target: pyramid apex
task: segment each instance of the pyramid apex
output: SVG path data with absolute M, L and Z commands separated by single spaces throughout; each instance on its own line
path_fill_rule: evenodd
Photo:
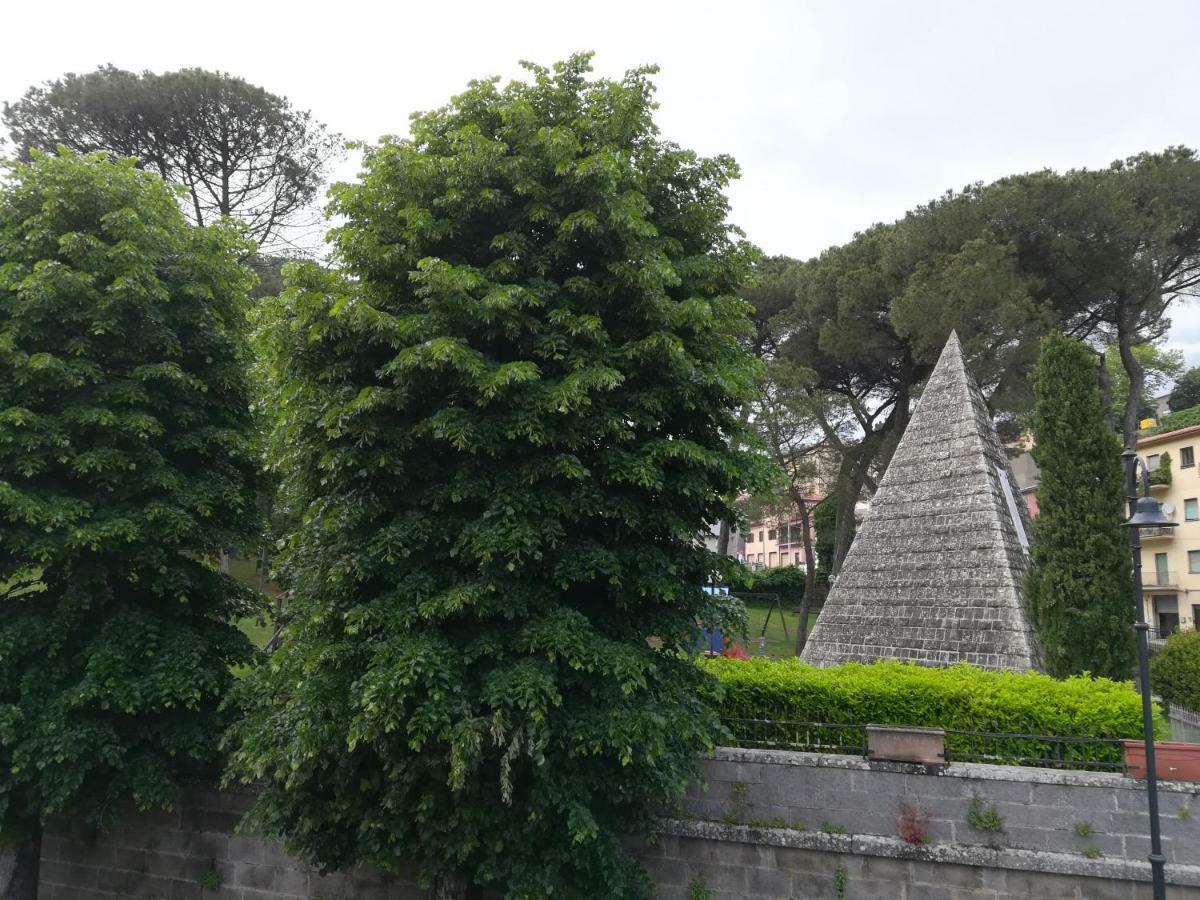
M 949 334 L 939 358 L 939 364 L 948 358 L 956 358 L 962 360 L 964 357 L 962 346 L 956 331 L 952 329 Z

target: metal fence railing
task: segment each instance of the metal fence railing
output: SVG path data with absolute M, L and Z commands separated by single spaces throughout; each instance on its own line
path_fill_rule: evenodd
M 947 761 L 1028 766 L 1043 768 L 1118 772 L 1123 770 L 1123 740 L 1118 738 L 1092 738 L 945 729 L 945 753 Z M 866 724 L 842 724 L 738 718 L 724 718 L 723 722 L 738 746 L 757 749 L 774 749 L 867 756 Z
M 1028 734 L 983 732 L 946 729 L 945 735 L 947 761 L 1028 766 L 1044 768 L 1118 772 L 1123 770 L 1123 740 L 1116 738 L 1089 738 Z
M 857 755 L 865 755 L 867 748 L 865 726 L 858 725 L 768 720 L 760 719 L 724 718 L 723 722 L 732 734 L 738 746 L 757 749 L 782 749 Z

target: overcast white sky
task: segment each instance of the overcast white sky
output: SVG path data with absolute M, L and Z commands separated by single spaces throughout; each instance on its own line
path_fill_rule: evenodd
M 878 221 L 890 221 L 949 188 L 1031 169 L 1103 166 L 1117 158 L 1178 143 L 1200 148 L 1196 96 L 1200 59 L 1193 46 L 1200 22 L 1200 3 L 1166 0 L 1069 2 L 1014 0 L 808 2 L 619 0 L 414 3 L 128 0 L 116 4 L 62 0 L 54 4 L 14 3 L 5 8 L 6 46 L 0 57 L 0 99 L 16 100 L 29 85 L 108 62 L 124 68 L 166 70 L 192 65 L 228 71 L 284 95 L 349 138 L 373 140 L 383 133 L 405 133 L 409 112 L 441 105 L 472 77 L 516 75 L 522 57 L 549 64 L 576 50 L 595 50 L 598 72 L 614 75 L 643 62 L 659 63 L 660 126 L 667 136 L 702 153 L 731 152 L 744 173 L 732 193 L 734 221 L 767 252 L 809 257 Z M 1171 343 L 1200 365 L 1200 308 L 1176 309 Z

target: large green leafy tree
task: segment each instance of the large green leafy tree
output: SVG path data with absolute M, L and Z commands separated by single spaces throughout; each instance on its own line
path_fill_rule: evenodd
M 1057 333 L 1046 336 L 1034 374 L 1035 406 L 1031 424 L 1035 442 L 1033 453 L 1042 473 L 1038 497 L 1040 513 L 1034 524 L 1032 550 L 1034 563 L 1026 584 L 1028 602 L 1043 643 L 1049 672 L 1059 677 L 1084 672 L 1119 679 L 1129 678 L 1133 661 L 1131 569 L 1127 536 L 1123 529 L 1123 487 L 1119 437 L 1106 423 L 1097 380 L 1097 355 L 1076 340 Z
M 715 614 L 701 587 L 730 562 L 706 550 L 698 537 L 710 523 L 734 515 L 728 500 L 749 486 L 759 463 L 746 451 L 737 409 L 754 389 L 757 367 L 742 345 L 749 331 L 748 306 L 734 295 L 749 271 L 750 250 L 731 236 L 724 189 L 737 172 L 730 158 L 701 158 L 660 138 L 652 120 L 652 69 L 633 70 L 620 81 L 591 80 L 588 56 L 546 68 L 530 66 L 530 83 L 475 82 L 446 107 L 412 119 L 412 137 L 367 149 L 362 183 L 335 187 L 336 243 L 347 278 L 299 266 L 282 298 L 266 307 L 262 343 L 279 390 L 273 455 L 295 508 L 307 511 L 289 555 L 296 574 L 293 623 L 277 658 L 246 684 L 256 708 L 234 732 L 236 772 L 264 783 L 256 821 L 328 868 L 368 861 L 390 868 L 410 859 L 442 890 L 461 876 L 516 897 L 631 898 L 648 893 L 646 876 L 621 847 L 620 834 L 648 831 L 680 793 L 717 731 L 707 678 L 690 662 L 699 620 Z
M 195 228 L 185 221 L 169 188 L 131 163 L 66 154 L 14 166 L 0 193 L 0 838 L 35 850 L 41 822 L 61 811 L 105 823 L 131 799 L 144 808 L 169 804 L 180 772 L 214 759 L 226 716 L 218 709 L 232 681 L 230 666 L 248 661 L 253 647 L 230 620 L 249 611 L 250 601 L 210 563 L 221 549 L 237 546 L 254 516 L 242 316 L 251 275 L 236 261 L 246 247 L 232 230 Z
M 1178 378 L 1170 394 L 1168 403 L 1171 411 L 1176 412 L 1200 405 L 1200 368 L 1190 368 L 1182 373 Z

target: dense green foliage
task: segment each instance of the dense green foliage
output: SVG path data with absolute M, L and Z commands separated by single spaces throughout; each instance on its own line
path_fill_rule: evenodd
M 831 495 L 815 507 L 813 516 L 814 538 L 814 547 L 817 557 L 817 573 L 820 583 L 827 586 L 830 581 L 835 554 L 837 531 L 837 514 L 839 506 L 837 495 Z M 853 518 L 853 506 L 850 506 L 851 514 L 848 531 L 851 542 L 857 531 L 857 524 Z
M 1150 434 L 1161 434 L 1193 426 L 1200 425 L 1200 405 L 1189 407 L 1169 414 L 1161 419 L 1157 427 L 1152 430 Z
M 0 197 L 0 831 L 18 836 L 35 832 L 48 815 L 62 811 L 104 822 L 118 814 L 131 798 L 141 806 L 170 804 L 182 769 L 214 760 L 226 717 L 218 708 L 231 682 L 230 666 L 250 660 L 253 648 L 232 621 L 253 611 L 252 601 L 213 565 L 218 553 L 237 546 L 254 520 L 253 458 L 249 451 L 243 313 L 252 276 L 236 261 L 248 248 L 232 229 L 191 227 L 160 178 L 123 162 L 68 154 L 14 167 Z
M 533 67 L 531 83 L 475 82 L 445 108 L 413 118 L 410 137 L 366 149 L 362 182 L 335 187 L 336 245 L 345 276 L 299 266 L 280 300 L 266 303 L 261 339 L 278 397 L 272 454 L 293 508 L 305 512 L 291 549 L 294 618 L 282 651 L 245 684 L 254 709 L 234 733 L 235 772 L 264 784 L 255 820 L 328 868 L 366 860 L 391 869 L 403 855 L 434 883 L 460 872 L 511 897 L 630 898 L 649 893 L 647 877 L 620 846 L 619 835 L 653 829 L 658 812 L 680 795 L 718 725 L 706 701 L 715 685 L 689 661 L 698 621 L 714 622 L 716 601 L 701 591 L 727 564 L 696 540 L 712 522 L 736 517 L 727 499 L 750 487 L 759 463 L 748 451 L 736 411 L 753 389 L 758 371 L 742 344 L 749 326 L 746 304 L 734 295 L 749 269 L 749 249 L 730 238 L 724 189 L 737 170 L 728 158 L 703 159 L 660 139 L 653 124 L 651 70 L 633 70 L 621 81 L 591 80 L 586 56 L 549 69 Z
M 1151 660 L 1151 682 L 1154 690 L 1167 704 L 1176 704 L 1194 711 L 1200 711 L 1200 631 L 1192 630 L 1171 635 L 1166 641 L 1164 647 Z
M 889 661 L 866 665 L 852 663 L 820 670 L 793 659 L 738 661 L 712 658 L 700 665 L 719 678 L 725 689 L 719 708 L 724 718 L 841 724 L 887 724 L 939 727 L 952 730 L 1088 738 L 1131 738 L 1141 736 L 1141 699 L 1130 684 L 1085 677 L 1057 680 L 1046 675 L 991 672 L 963 664 L 945 669 Z M 995 755 L 1010 762 L 1015 755 L 1052 755 L 1052 742 L 947 736 L 948 748 L 962 753 Z M 838 741 L 837 733 L 775 727 L 765 733 L 761 727 L 733 722 L 729 726 L 738 740 L 772 739 L 800 744 L 814 739 Z M 1120 747 L 1100 746 L 1079 747 L 1073 759 L 1120 762 Z M 861 743 L 861 734 L 851 733 L 846 740 Z
M 305 213 L 323 185 L 326 168 L 339 151 L 340 141 L 306 112 L 294 109 L 288 100 L 231 75 L 196 68 L 164 73 L 124 71 L 109 65 L 83 75 L 71 73 L 42 86 L 31 87 L 19 101 L 4 104 L 3 118 L 19 154 L 25 158 L 32 149 L 51 153 L 60 145 L 80 153 L 103 152 L 117 158 L 130 157 L 185 190 L 184 211 L 199 225 L 210 224 L 223 216 L 235 216 L 260 244 L 269 244 L 283 233 L 311 227 L 316 217 Z
M 1131 352 L 1144 373 L 1142 396 L 1138 406 L 1139 419 L 1156 417 L 1155 405 L 1150 401 L 1164 392 L 1166 386 L 1179 377 L 1184 370 L 1184 359 L 1182 351 L 1166 349 L 1155 344 L 1141 343 L 1132 346 Z M 1127 404 L 1129 389 L 1129 381 L 1118 346 L 1111 344 L 1105 348 L 1104 364 L 1108 374 L 1113 410 L 1124 410 Z
M 1172 412 L 1186 410 L 1200 405 L 1200 367 L 1193 367 L 1184 372 L 1177 378 L 1168 398 L 1169 407 Z
M 1172 460 L 1169 452 L 1164 452 L 1160 454 L 1158 464 L 1148 475 L 1149 483 L 1153 485 L 1170 485 L 1173 479 L 1172 468 L 1171 469 Z
M 802 567 L 790 565 L 753 570 L 748 587 L 750 592 L 777 594 L 784 605 L 797 603 L 803 597 L 805 589 L 805 573 Z
M 1034 376 L 1036 401 L 1031 427 L 1035 442 L 1033 454 L 1041 473 L 1038 494 L 1039 514 L 1032 528 L 1032 568 L 1026 583 L 1026 596 L 1042 645 L 1048 672 L 1059 677 L 1086 672 L 1118 679 L 1130 677 L 1134 657 L 1132 583 L 1128 538 L 1122 526 L 1125 517 L 1123 480 L 1119 439 L 1105 421 L 1094 353 L 1077 340 L 1056 333 L 1046 337 Z

